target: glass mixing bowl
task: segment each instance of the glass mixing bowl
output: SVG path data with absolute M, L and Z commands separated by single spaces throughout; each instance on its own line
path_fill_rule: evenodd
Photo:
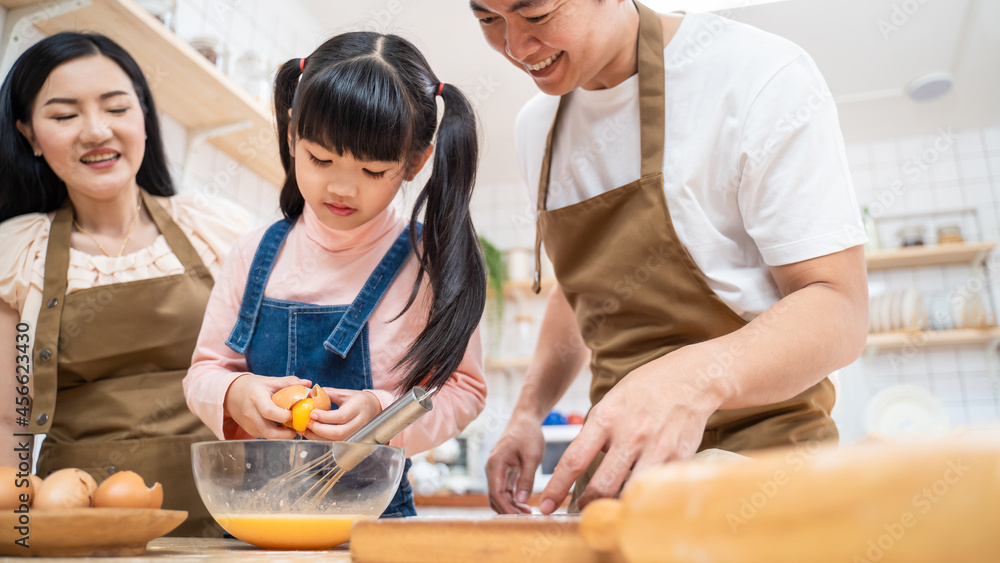
M 192 445 L 194 478 L 200 495 L 212 515 L 224 529 L 237 538 L 262 548 L 302 550 L 327 549 L 349 540 L 351 525 L 357 520 L 378 518 L 389 504 L 399 484 L 405 461 L 405 451 L 398 447 L 351 443 L 304 440 L 232 440 L 201 442 Z

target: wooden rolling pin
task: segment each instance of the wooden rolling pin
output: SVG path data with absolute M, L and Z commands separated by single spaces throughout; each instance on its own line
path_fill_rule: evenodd
M 1000 440 L 943 440 L 924 444 L 858 446 L 836 450 L 808 444 L 756 456 L 752 463 L 723 464 L 675 463 L 651 470 L 631 479 L 619 501 L 607 499 L 589 504 L 583 512 L 580 530 L 585 541 L 598 552 L 619 553 L 630 563 L 656 562 L 771 563 L 896 563 L 986 562 L 1000 560 Z

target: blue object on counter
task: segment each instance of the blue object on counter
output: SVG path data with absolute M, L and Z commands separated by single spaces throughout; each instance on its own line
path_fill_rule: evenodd
M 563 425 L 567 424 L 567 420 L 565 416 L 558 412 L 553 410 L 545 418 L 542 423 L 543 426 L 550 425 Z

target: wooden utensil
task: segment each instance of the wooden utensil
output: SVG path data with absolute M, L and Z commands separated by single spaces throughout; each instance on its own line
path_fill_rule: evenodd
M 1000 552 L 1000 440 L 939 440 L 922 444 L 859 446 L 835 450 L 808 444 L 760 455 L 755 463 L 721 464 L 673 463 L 644 473 L 631 480 L 619 500 L 601 500 L 587 506 L 582 515 L 581 532 L 588 545 L 603 552 L 620 552 L 628 562 L 798 563 L 869 562 L 939 563 L 943 561 L 995 561 Z
M 563 563 L 621 563 L 622 559 L 615 553 L 599 553 L 587 546 L 579 534 L 579 516 L 533 516 L 507 515 L 464 519 L 423 517 L 357 522 L 352 530 L 350 545 L 352 560 L 356 563 L 508 563 L 518 561 L 539 561 Z
M 168 533 L 182 523 L 187 517 L 187 511 L 148 509 L 95 508 L 79 508 L 58 510 L 29 510 L 27 524 L 20 523 L 19 519 L 22 515 L 7 511 L 0 513 L 0 554 L 15 556 L 84 557 L 89 556 L 131 556 L 144 554 L 147 542 Z M 23 537 L 15 526 L 27 527 L 27 548 L 14 542 Z

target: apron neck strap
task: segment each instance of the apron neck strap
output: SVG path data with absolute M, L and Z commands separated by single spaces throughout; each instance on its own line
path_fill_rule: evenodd
M 665 89 L 664 50 L 662 26 L 659 16 L 653 11 L 640 3 L 636 2 L 639 14 L 639 32 L 637 50 L 638 65 L 640 133 L 642 159 L 641 164 L 641 177 L 662 173 L 663 165 L 665 130 Z
M 73 215 L 73 207 L 67 196 L 62 205 L 56 212 L 50 225 L 49 240 L 47 246 L 43 289 L 46 301 L 55 298 L 61 302 L 66 293 L 68 268 L 69 267 L 70 247 L 69 243 L 72 231 Z
M 140 187 L 139 192 L 145 207 L 161 233 L 186 271 L 191 272 L 204 268 L 204 264 L 197 252 L 175 222 L 162 207 L 157 203 L 153 197 Z
M 665 91 L 664 50 L 662 26 L 659 16 L 655 12 L 639 2 L 635 2 L 639 16 L 639 25 L 636 49 L 638 64 L 639 111 L 641 154 L 641 177 L 651 176 L 662 172 L 665 134 L 665 111 L 664 107 Z M 537 201 L 535 264 L 533 290 L 536 294 L 540 292 L 541 250 L 541 215 L 546 209 L 550 175 L 552 147 L 560 115 L 566 99 L 565 94 L 560 99 L 554 120 L 547 137 L 545 151 L 542 162 Z

